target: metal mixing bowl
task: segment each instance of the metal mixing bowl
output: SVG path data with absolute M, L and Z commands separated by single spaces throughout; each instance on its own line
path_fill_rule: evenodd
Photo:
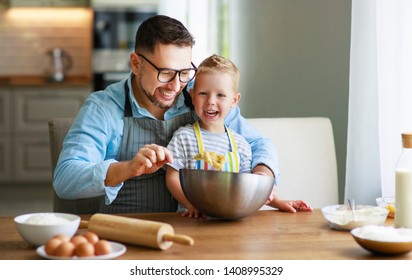
M 190 203 L 199 210 L 212 217 L 227 219 L 239 219 L 247 216 L 258 210 L 264 205 L 270 194 L 275 182 L 273 177 L 244 173 L 236 173 L 206 170 L 184 169 L 180 169 L 179 174 L 183 191 Z

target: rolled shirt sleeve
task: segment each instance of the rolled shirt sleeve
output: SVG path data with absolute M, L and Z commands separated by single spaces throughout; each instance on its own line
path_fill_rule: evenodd
M 105 195 L 106 204 L 112 202 L 121 188 L 123 184 L 113 187 L 105 186 L 104 183 L 109 166 L 115 161 L 119 149 L 123 131 L 123 119 L 121 113 L 109 112 L 102 110 L 101 102 L 111 102 L 101 96 L 97 98 L 91 95 L 82 107 L 72 126 L 64 140 L 63 147 L 53 177 L 53 186 L 58 196 L 65 199 L 73 199 L 93 197 Z M 119 107 L 117 111 L 121 111 Z

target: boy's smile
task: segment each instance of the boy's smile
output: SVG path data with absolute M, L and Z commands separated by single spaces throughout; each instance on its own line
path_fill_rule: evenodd
M 212 132 L 221 133 L 225 133 L 224 124 L 224 120 L 230 109 L 236 106 L 240 98 L 240 94 L 235 92 L 234 93 L 232 77 L 226 73 L 201 73 L 196 78 L 195 85 L 191 92 L 192 100 L 195 107 L 195 111 L 199 118 L 201 127 Z

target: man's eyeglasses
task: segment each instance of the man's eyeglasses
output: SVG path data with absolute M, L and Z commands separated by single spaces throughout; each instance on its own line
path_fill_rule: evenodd
M 179 78 L 180 82 L 184 83 L 188 83 L 189 82 L 195 77 L 197 69 L 195 65 L 191 62 L 192 68 L 183 69 L 179 70 L 167 68 L 159 68 L 144 56 L 141 54 L 137 53 L 137 55 L 141 57 L 145 60 L 157 70 L 158 72 L 157 78 L 159 82 L 163 83 L 167 83 L 170 82 L 175 79 L 176 75 L 179 74 Z

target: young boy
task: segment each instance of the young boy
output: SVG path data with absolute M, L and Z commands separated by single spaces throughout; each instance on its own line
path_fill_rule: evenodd
M 252 154 L 250 145 L 243 137 L 224 125 L 224 120 L 230 109 L 236 107 L 241 97 L 238 88 L 240 74 L 238 68 L 229 60 L 217 55 L 212 55 L 204 60 L 199 66 L 194 85 L 190 92 L 195 111 L 199 120 L 192 125 L 181 127 L 176 131 L 167 147 L 176 158 L 197 158 L 197 161 L 176 160 L 168 164 L 166 174 L 166 185 L 173 196 L 179 203 L 179 209 L 184 211 L 183 216 L 193 217 L 206 216 L 193 207 L 184 194 L 181 187 L 179 177 L 179 169 L 184 168 L 203 169 L 250 173 Z M 296 210 L 309 211 L 313 209 L 303 201 L 285 201 L 275 197 L 269 205 L 277 208 L 283 211 L 296 212 Z M 216 160 L 216 154 L 220 160 Z

